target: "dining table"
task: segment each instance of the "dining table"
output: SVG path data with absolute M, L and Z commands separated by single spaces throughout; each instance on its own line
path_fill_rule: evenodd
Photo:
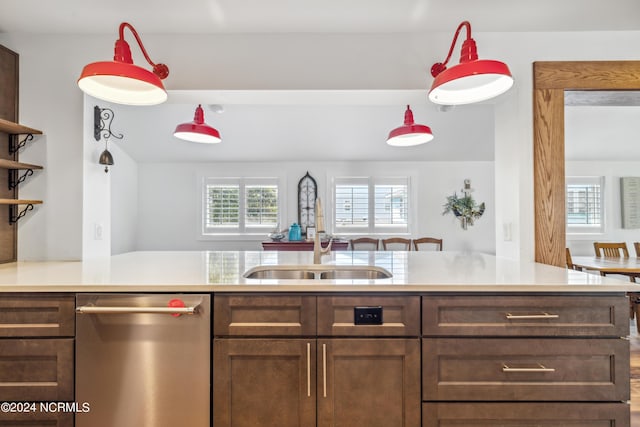
M 573 256 L 572 259 L 573 264 L 576 268 L 587 271 L 595 271 L 605 275 L 616 274 L 628 276 L 632 282 L 635 277 L 640 277 L 640 258 L 634 257 L 630 257 L 626 258 L 622 257 L 608 257 L 586 256 Z

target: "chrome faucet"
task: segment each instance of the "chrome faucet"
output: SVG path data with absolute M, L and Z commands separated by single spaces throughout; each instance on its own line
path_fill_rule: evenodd
M 331 252 L 331 248 L 333 240 L 331 237 L 326 248 L 322 248 L 321 241 L 321 233 L 325 233 L 324 219 L 324 215 L 322 210 L 321 203 L 320 199 L 316 199 L 315 209 L 316 213 L 316 234 L 314 238 L 314 256 L 313 260 L 314 264 L 322 264 L 322 255 L 329 255 Z

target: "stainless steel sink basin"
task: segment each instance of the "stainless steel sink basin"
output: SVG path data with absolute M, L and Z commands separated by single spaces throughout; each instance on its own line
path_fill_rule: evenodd
M 257 266 L 250 269 L 243 274 L 243 277 L 251 279 L 268 279 L 291 280 L 311 279 L 319 280 L 324 279 L 328 280 L 335 279 L 382 279 L 392 277 L 392 273 L 382 267 L 363 265 L 334 265 L 310 264 L 308 265 L 271 265 Z

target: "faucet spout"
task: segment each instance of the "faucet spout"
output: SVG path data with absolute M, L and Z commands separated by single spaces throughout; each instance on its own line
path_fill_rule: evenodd
M 322 255 L 329 255 L 331 252 L 331 247 L 333 242 L 333 238 L 330 238 L 326 247 L 322 248 L 320 235 L 318 233 L 314 240 L 314 261 L 313 259 L 314 264 L 322 264 Z
M 326 248 L 322 248 L 321 241 L 321 233 L 325 232 L 324 220 L 324 216 L 321 203 L 320 198 L 317 198 L 315 203 L 316 219 L 316 226 L 317 230 L 316 235 L 314 239 L 314 264 L 321 264 L 322 256 L 330 254 L 333 240 L 331 237 Z

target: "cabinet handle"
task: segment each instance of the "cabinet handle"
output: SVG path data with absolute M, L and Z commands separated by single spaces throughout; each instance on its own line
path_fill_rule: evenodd
M 555 372 L 555 368 L 548 368 L 541 364 L 536 364 L 539 366 L 535 367 L 524 367 L 516 368 L 507 366 L 509 365 L 503 364 L 502 371 L 505 372 Z
M 322 347 L 323 349 L 323 397 L 327 398 L 327 394 L 326 373 L 326 344 L 323 343 Z
M 148 314 L 197 314 L 197 306 L 185 307 L 124 307 L 116 306 L 118 307 L 95 306 L 89 305 L 87 306 L 77 307 L 75 311 L 79 314 L 139 314 L 143 313 Z
M 515 315 L 510 313 L 506 313 L 506 318 L 509 319 L 555 319 L 560 317 L 556 314 L 552 314 L 545 312 L 538 314 L 531 314 Z
M 311 383 L 310 385 L 311 377 L 311 372 L 310 347 L 310 343 L 307 343 L 307 396 L 310 397 L 311 395 Z

